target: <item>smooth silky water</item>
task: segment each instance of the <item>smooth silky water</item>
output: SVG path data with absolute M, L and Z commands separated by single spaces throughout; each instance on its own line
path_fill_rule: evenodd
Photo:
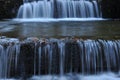
M 77 1 L 71 0 L 41 0 L 35 1 L 37 0 L 32 0 L 32 2 L 29 2 L 29 0 L 24 0 L 24 4 L 20 6 L 20 9 L 19 7 L 17 18 L 27 19 L 36 18 L 89 18 L 93 17 L 98 18 L 102 15 L 101 14 L 99 10 L 98 5 L 96 0 L 91 1 L 87 0 L 75 0 Z
M 22 80 L 78 80 L 120 80 L 120 72 L 119 74 L 120 67 L 119 63 L 120 59 L 120 22 L 117 20 L 106 20 L 101 18 L 101 13 L 100 8 L 96 0 L 90 1 L 92 0 L 55 0 L 57 1 L 51 0 L 23 0 L 24 3 L 20 7 L 18 11 L 17 18 L 10 20 L 0 21 L 0 36 L 12 37 L 12 39 L 1 37 L 0 42 L 0 80 L 6 80 L 12 78 L 11 80 L 17 79 Z M 40 39 L 37 43 L 30 40 L 36 40 L 36 37 Z

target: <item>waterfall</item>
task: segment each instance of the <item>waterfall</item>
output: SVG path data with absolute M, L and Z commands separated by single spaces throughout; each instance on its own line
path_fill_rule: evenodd
M 16 39 L 7 39 L 9 40 L 0 39 L 0 78 L 7 78 L 13 76 L 11 77 L 15 76 L 15 75 L 17 68 L 17 62 L 19 53 L 20 49 L 19 51 L 20 46 L 21 45 L 17 44 L 18 40 Z M 16 43 L 14 43 L 15 41 Z
M 96 74 L 106 72 L 119 72 L 120 68 L 120 63 L 119 65 L 120 59 L 120 40 L 100 40 L 102 39 L 96 40 L 89 40 L 91 39 L 86 40 L 82 40 L 66 39 L 61 40 L 55 39 L 49 39 L 36 41 L 26 40 L 21 42 L 18 40 L 12 40 L 11 42 L 11 39 L 7 40 L 3 39 L 0 39 L 1 43 L 0 44 L 0 78 L 18 77 L 22 77 L 34 75 L 38 75 L 49 74 L 49 75 L 56 74 L 61 75 L 61 76 L 67 73 L 74 73 L 91 74 Z
M 91 1 L 87 0 L 23 0 L 24 3 L 21 5 L 18 11 L 17 18 L 27 19 L 36 18 L 99 18 L 100 16 L 98 6 L 98 4 L 96 0 L 93 1 L 89 0 Z

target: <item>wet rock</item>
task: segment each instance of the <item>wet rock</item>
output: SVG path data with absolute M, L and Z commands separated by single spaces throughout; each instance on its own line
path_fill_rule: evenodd
M 5 36 L 0 36 L 0 39 L 5 39 L 7 37 Z
M 80 63 L 81 65 L 80 56 L 80 49 L 78 43 L 74 42 L 67 42 L 65 45 L 65 65 L 64 63 L 65 67 L 65 72 L 79 72 L 80 70 Z
M 34 73 L 34 68 L 35 70 L 34 65 L 35 59 L 34 61 L 35 53 L 35 43 L 31 43 L 33 42 L 29 43 L 25 43 L 21 44 L 19 57 L 18 64 L 18 74 L 19 76 L 24 78 L 32 76 Z
M 40 40 L 36 37 L 30 37 L 25 40 L 27 41 L 36 42 Z

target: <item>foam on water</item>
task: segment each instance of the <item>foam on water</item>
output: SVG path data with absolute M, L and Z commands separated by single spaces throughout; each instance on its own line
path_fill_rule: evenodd
M 76 78 L 72 76 L 61 76 L 63 77 L 57 76 L 53 76 L 49 75 L 43 76 L 34 76 L 31 78 L 27 80 L 120 80 L 120 77 L 115 76 L 117 75 L 111 74 L 102 74 L 100 75 L 91 75 L 87 76 L 83 75 L 77 75 L 77 77 Z M 1 80 L 22 80 L 20 79 L 0 79 Z
M 59 19 L 51 18 L 33 18 L 29 19 L 25 18 L 27 19 L 17 18 L 15 19 L 13 19 L 13 21 L 26 22 L 53 22 L 66 21 L 98 21 L 105 20 L 107 19 L 99 18 L 57 18 Z
M 116 77 L 118 76 L 112 73 L 103 73 L 105 74 L 95 75 L 79 75 L 81 74 L 73 75 L 59 76 L 45 75 L 47 76 L 34 76 L 29 80 L 120 80 L 120 77 Z

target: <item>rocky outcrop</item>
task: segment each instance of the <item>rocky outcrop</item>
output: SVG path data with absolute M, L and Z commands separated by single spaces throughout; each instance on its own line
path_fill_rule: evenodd
M 7 19 L 15 17 L 17 12 L 20 5 L 22 4 L 23 0 L 0 0 L 0 19 Z

